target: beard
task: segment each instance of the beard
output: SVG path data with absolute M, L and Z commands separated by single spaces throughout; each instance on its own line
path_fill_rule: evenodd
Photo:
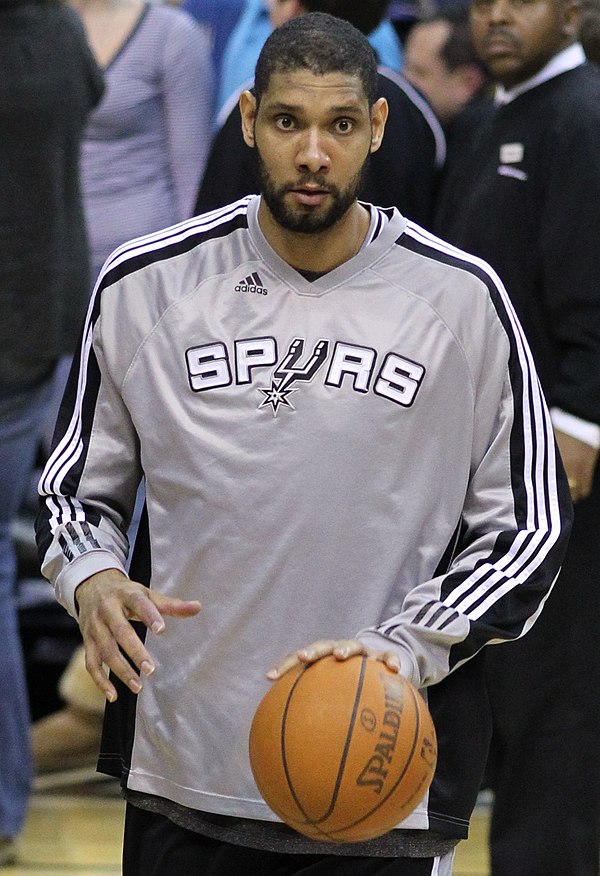
M 272 178 L 258 148 L 255 148 L 257 174 L 260 187 L 260 192 L 272 215 L 278 224 L 285 229 L 293 232 L 315 234 L 329 229 L 339 221 L 357 199 L 362 188 L 368 164 L 368 156 L 360 169 L 343 190 L 328 182 L 325 177 L 319 174 L 304 173 L 293 185 L 294 188 L 311 184 L 328 191 L 330 203 L 325 209 L 298 206 L 294 209 L 286 205 L 285 196 L 290 189 L 290 185 L 277 186 Z

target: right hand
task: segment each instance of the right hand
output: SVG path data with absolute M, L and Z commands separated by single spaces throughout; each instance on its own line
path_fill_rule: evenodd
M 572 500 L 575 503 L 588 497 L 592 489 L 595 470 L 598 458 L 598 450 L 585 442 L 573 436 L 555 429 L 556 440 L 567 476 Z
M 113 703 L 117 698 L 117 691 L 103 669 L 103 663 L 136 695 L 142 688 L 142 676 L 150 676 L 155 668 L 153 661 L 131 623 L 132 620 L 142 621 L 154 634 L 161 634 L 165 628 L 164 616 L 183 617 L 193 617 L 202 609 L 199 601 L 186 601 L 160 594 L 130 579 L 119 570 L 110 569 L 95 574 L 81 583 L 76 590 L 76 599 L 79 609 L 78 620 L 85 646 L 87 670 L 108 701 Z M 134 666 L 121 654 L 120 647 L 129 656 Z

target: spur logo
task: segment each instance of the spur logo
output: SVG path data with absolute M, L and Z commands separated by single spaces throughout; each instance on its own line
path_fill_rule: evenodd
M 271 336 L 235 340 L 231 348 L 223 341 L 191 347 L 185 353 L 189 384 L 193 392 L 205 392 L 228 387 L 241 386 L 256 383 L 256 389 L 263 397 L 258 405 L 259 409 L 270 408 L 275 417 L 282 408 L 295 410 L 290 397 L 303 386 L 320 376 L 325 386 L 339 389 L 346 383 L 358 394 L 372 393 L 403 407 L 410 407 L 414 402 L 426 372 L 424 366 L 391 350 L 380 355 L 375 349 L 346 342 L 320 339 L 311 347 L 304 338 L 295 337 L 280 358 L 276 339 Z M 270 385 L 265 386 L 257 375 L 265 369 L 271 369 Z

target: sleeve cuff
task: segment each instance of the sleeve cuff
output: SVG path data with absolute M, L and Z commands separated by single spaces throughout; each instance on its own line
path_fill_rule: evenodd
M 113 569 L 117 569 L 127 575 L 126 570 L 113 553 L 107 550 L 101 549 L 87 552 L 74 560 L 61 572 L 55 583 L 55 592 L 57 600 L 68 612 L 71 616 L 77 619 L 77 611 L 75 601 L 75 591 L 82 582 L 97 572 Z
M 552 423 L 555 428 L 573 437 L 578 439 L 596 449 L 600 449 L 600 426 L 568 413 L 559 408 L 553 407 L 550 411 Z

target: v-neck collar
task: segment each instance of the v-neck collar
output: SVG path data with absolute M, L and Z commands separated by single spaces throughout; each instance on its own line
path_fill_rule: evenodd
M 150 3 L 145 3 L 142 8 L 138 17 L 130 31 L 125 37 L 123 41 L 109 60 L 102 68 L 104 73 L 108 72 L 112 66 L 116 63 L 137 33 L 145 19 L 150 9 Z
M 388 211 L 363 202 L 370 214 L 370 223 L 365 240 L 359 251 L 351 258 L 337 267 L 312 281 L 306 279 L 277 254 L 265 237 L 259 225 L 258 214 L 261 196 L 255 196 L 249 200 L 247 211 L 249 232 L 253 243 L 263 260 L 281 280 L 301 295 L 316 297 L 323 295 L 345 283 L 353 276 L 381 258 L 406 229 L 406 219 L 395 209 Z

